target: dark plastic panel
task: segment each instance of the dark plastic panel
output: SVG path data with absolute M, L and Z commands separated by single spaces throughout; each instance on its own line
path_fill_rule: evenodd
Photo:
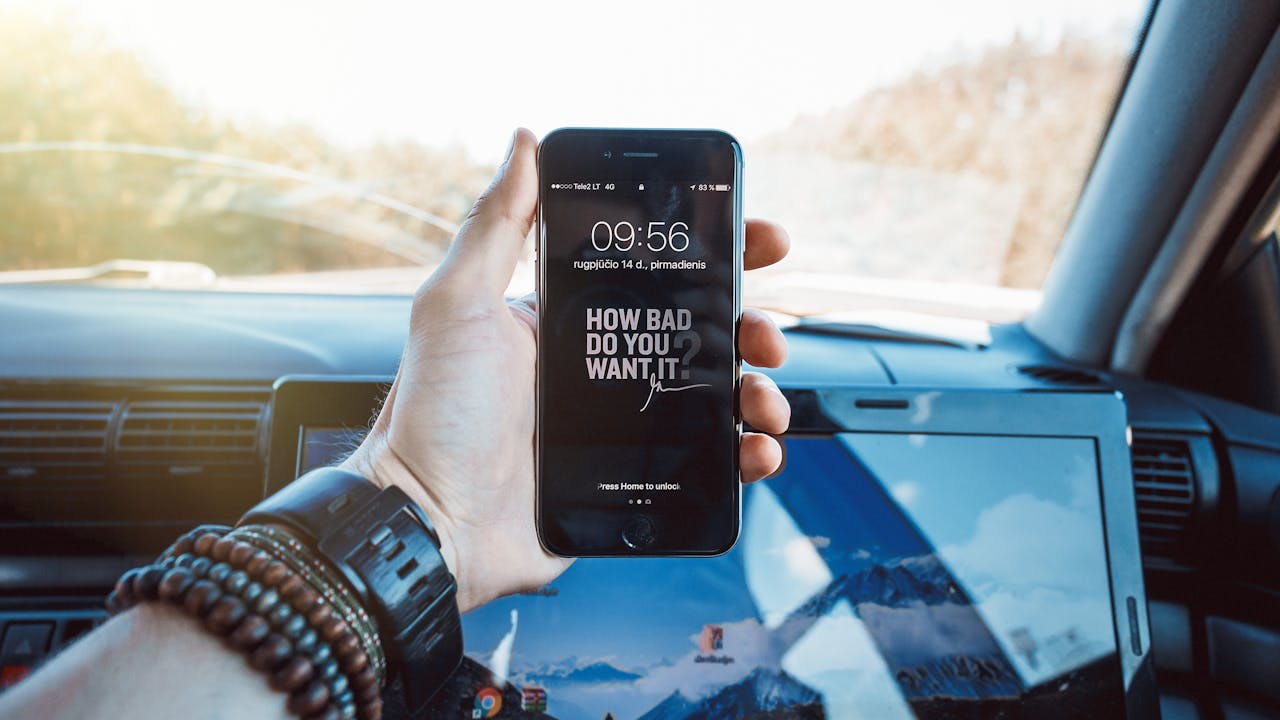
M 1227 400 L 1189 391 L 1177 390 L 1178 394 L 1207 418 L 1226 441 L 1230 443 L 1280 451 L 1280 416 L 1259 410 Z
M 1199 714 L 1194 702 L 1188 698 L 1177 695 L 1161 694 L 1160 699 L 1160 709 L 1163 720 L 1199 720 Z
M 1210 673 L 1218 681 L 1280 703 L 1280 684 L 1277 680 L 1280 669 L 1280 633 L 1237 621 L 1219 617 L 1210 617 L 1205 620 L 1209 651 Z
M 409 297 L 339 296 L 172 291 L 70 286 L 0 286 L 0 376 L 11 378 L 126 378 L 272 381 L 287 373 L 394 373 L 408 328 Z
M 1189 673 L 1193 672 L 1193 654 L 1191 620 L 1189 609 L 1179 604 L 1153 600 L 1148 603 L 1148 610 L 1151 627 L 1152 648 L 1156 670 Z
M 766 371 L 781 387 L 812 387 L 816 385 L 890 385 L 892 381 L 868 344 L 860 339 L 812 335 L 801 333 L 787 333 L 788 349 L 788 359 L 782 368 Z M 743 370 L 755 370 L 748 365 Z
M 1276 720 L 1280 715 L 1280 711 L 1273 708 L 1265 708 L 1255 703 L 1235 698 L 1227 698 L 1222 701 L 1221 708 L 1223 720 Z
M 1231 446 L 1228 452 L 1233 473 L 1236 499 L 1236 512 L 1235 523 L 1237 556 L 1249 558 L 1244 566 L 1255 580 L 1274 587 L 1280 587 L 1280 454 L 1243 446 Z M 1280 607 L 1275 614 L 1280 625 Z

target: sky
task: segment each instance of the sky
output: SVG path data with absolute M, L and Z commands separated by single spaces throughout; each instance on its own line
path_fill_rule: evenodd
M 498 160 L 513 126 L 524 125 L 541 134 L 564 125 L 719 127 L 749 143 L 788 125 L 799 114 L 816 114 L 848 103 L 872 87 L 987 46 L 1006 42 L 1016 33 L 1047 45 L 1069 32 L 1130 42 L 1148 3 L 1143 0 L 1002 0 L 866 2 L 687 0 L 655 0 L 642 4 L 575 0 L 567 2 L 363 2 L 224 0 L 216 3 L 161 0 L 0 0 L 0 7 L 17 7 L 39 15 L 72 16 L 102 30 L 112 42 L 136 51 L 152 69 L 190 101 L 241 121 L 312 124 L 336 142 L 357 145 L 380 139 L 413 138 L 433 146 L 459 144 L 481 162 Z

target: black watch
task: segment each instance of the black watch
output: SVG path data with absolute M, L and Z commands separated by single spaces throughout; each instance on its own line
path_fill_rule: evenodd
M 321 468 L 307 473 L 247 512 L 239 524 L 283 524 L 340 572 L 375 618 L 380 638 L 388 657 L 388 685 L 393 674 L 400 675 L 408 709 L 417 714 L 460 664 L 463 652 L 461 625 L 456 598 L 456 582 L 441 556 L 439 539 L 427 516 L 396 486 L 380 490 L 360 475 L 333 468 Z

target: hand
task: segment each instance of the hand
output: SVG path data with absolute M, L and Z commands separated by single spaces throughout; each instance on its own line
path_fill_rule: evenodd
M 474 205 L 443 262 L 414 296 L 408 339 L 396 379 L 369 435 L 344 466 L 382 487 L 396 484 L 425 511 L 440 535 L 445 560 L 457 580 L 459 607 L 464 612 L 500 596 L 546 585 L 572 562 L 542 550 L 535 531 L 534 462 L 536 316 L 533 301 L 506 302 L 503 295 L 534 219 L 538 191 L 535 136 L 522 128 L 516 134 L 493 183 Z M 791 408 L 770 378 L 757 373 L 743 373 L 740 394 L 743 419 L 756 428 L 775 435 L 787 429 Z M 742 358 L 756 366 L 777 367 L 785 360 L 786 346 L 782 334 L 765 314 L 747 309 L 740 320 L 739 351 Z M 790 240 L 779 226 L 761 221 L 747 221 L 744 265 L 748 270 L 773 264 L 786 255 Z M 776 473 L 783 455 L 778 442 L 767 434 L 745 433 L 740 443 L 740 470 L 744 483 Z

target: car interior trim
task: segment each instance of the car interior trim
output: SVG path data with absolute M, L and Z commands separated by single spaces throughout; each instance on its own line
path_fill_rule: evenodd
M 1110 365 L 1115 372 L 1140 375 L 1199 272 L 1251 187 L 1258 181 L 1257 175 L 1280 134 L 1280 33 L 1274 34 L 1186 200 L 1126 311 L 1118 328 Z
M 1026 329 L 1062 358 L 1096 367 L 1107 364 L 1115 332 L 1138 284 L 1167 234 L 1280 21 L 1280 5 L 1271 2 L 1201 3 L 1188 0 L 1165 0 L 1157 6 L 1148 34 L 1118 108 L 1044 286 L 1043 304 L 1027 318 Z

